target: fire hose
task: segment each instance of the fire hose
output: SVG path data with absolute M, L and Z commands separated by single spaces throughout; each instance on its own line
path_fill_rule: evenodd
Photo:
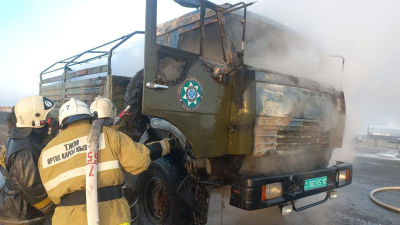
M 400 212 L 400 208 L 395 207 L 382 202 L 378 200 L 374 197 L 374 194 L 381 191 L 394 190 L 400 190 L 400 187 L 384 187 L 382 188 L 378 188 L 371 191 L 370 196 L 371 200 L 375 202 L 377 204 L 381 206 L 392 210 L 398 212 Z
M 98 225 L 99 223 L 98 203 L 97 184 L 97 155 L 99 138 L 102 128 L 104 124 L 104 119 L 98 119 L 93 121 L 89 134 L 88 139 L 88 146 L 86 162 L 86 192 L 87 214 L 87 220 L 89 225 Z
M 131 110 L 131 106 L 129 105 L 114 119 L 114 123 L 112 124 L 116 125 L 119 124 L 122 120 L 123 117 L 128 114 Z

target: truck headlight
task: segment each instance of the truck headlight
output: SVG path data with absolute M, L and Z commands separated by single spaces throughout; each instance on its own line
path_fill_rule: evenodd
M 337 174 L 336 180 L 339 182 L 343 182 L 351 180 L 350 179 L 350 170 L 342 170 L 344 171 L 339 171 Z
M 282 184 L 281 182 L 279 183 L 275 183 L 264 185 L 262 187 L 262 201 L 273 199 L 277 198 L 282 196 Z

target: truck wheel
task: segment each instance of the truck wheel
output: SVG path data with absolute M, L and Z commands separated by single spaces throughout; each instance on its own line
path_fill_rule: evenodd
M 147 117 L 145 116 L 141 113 L 142 109 L 142 105 L 143 83 L 143 77 L 144 71 L 143 69 L 139 71 L 138 71 L 136 75 L 131 78 L 130 82 L 127 86 L 126 91 L 124 97 L 124 106 L 130 105 L 132 108 L 131 112 L 133 114 L 127 118 L 130 122 L 133 128 L 137 130 L 141 134 L 145 131 L 146 127 Z
M 193 211 L 175 195 L 175 191 L 177 187 L 187 174 L 184 168 L 180 166 L 178 161 L 170 154 L 151 163 L 148 169 L 135 177 L 134 188 L 138 194 L 139 217 L 136 224 L 143 225 L 153 225 L 151 224 L 170 225 L 184 224 L 187 225 L 194 224 Z

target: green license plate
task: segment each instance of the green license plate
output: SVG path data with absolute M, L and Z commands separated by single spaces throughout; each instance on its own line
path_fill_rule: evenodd
M 327 178 L 326 176 L 324 177 L 314 178 L 305 180 L 304 187 L 305 192 L 307 190 L 323 187 L 327 185 Z

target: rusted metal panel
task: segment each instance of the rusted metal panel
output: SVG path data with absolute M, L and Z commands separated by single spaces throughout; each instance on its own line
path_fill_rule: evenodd
M 319 120 L 334 120 L 337 113 L 336 108 L 337 101 L 335 96 L 328 94 L 296 87 L 265 83 L 261 82 L 257 82 L 256 87 L 257 92 L 256 99 L 257 104 L 256 113 L 259 116 L 277 117 L 296 118 Z
M 222 46 L 224 55 L 224 59 L 228 65 L 232 68 L 234 68 L 236 63 L 238 62 L 238 57 L 232 41 L 233 40 L 232 35 L 230 29 L 230 27 L 226 25 L 226 19 L 224 16 L 224 12 L 222 11 L 218 11 L 217 13 L 217 17 L 220 22 L 218 23 L 222 41 Z
M 162 45 L 168 45 L 169 34 L 164 34 L 159 36 L 158 36 L 156 40 L 157 44 Z
M 335 95 L 339 94 L 333 87 L 325 86 L 324 86 L 319 83 L 306 78 L 302 78 L 298 77 L 277 72 L 265 70 L 256 70 L 256 81 L 266 83 L 283 85 L 288 86 L 302 88 L 321 92 L 333 95 Z
M 285 155 L 313 151 L 313 150 L 324 151 L 331 148 L 330 143 L 332 122 L 298 119 L 283 118 L 271 117 L 256 117 L 256 124 L 254 130 L 254 148 L 252 156 L 258 157 L 268 155 Z
M 93 68 L 88 68 L 83 70 L 68 72 L 66 76 L 66 79 L 69 79 L 81 76 L 90 75 L 92 74 L 105 73 L 108 71 L 108 65 L 100 65 L 102 66 L 91 67 Z
M 186 26 L 199 21 L 200 19 L 200 13 L 197 11 L 195 11 L 184 15 L 180 17 L 157 26 L 157 36 L 164 35 L 162 34 L 169 33 L 174 29 L 178 29 L 181 27 Z M 209 9 L 207 9 L 205 14 L 205 18 L 207 18 L 212 17 L 216 15 L 214 11 Z
M 168 32 L 168 37 L 167 42 L 169 47 L 176 48 L 178 48 L 180 33 L 179 34 L 179 29 L 177 30 L 175 30 L 169 33 Z M 158 40 L 158 37 L 157 38 Z

